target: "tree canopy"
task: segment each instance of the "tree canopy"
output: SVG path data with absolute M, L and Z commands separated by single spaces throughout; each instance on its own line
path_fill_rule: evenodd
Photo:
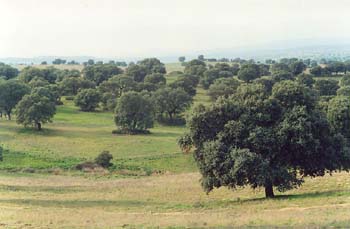
M 123 73 L 123 70 L 115 65 L 111 64 L 97 64 L 93 65 L 90 65 L 85 67 L 82 72 L 83 72 L 83 74 L 84 78 L 93 82 L 97 85 L 101 84 L 103 81 L 107 80 L 113 76 L 116 75 Z
M 93 89 L 83 89 L 77 94 L 74 100 L 76 106 L 81 107 L 79 108 L 83 111 L 94 111 L 98 106 L 101 99 L 101 95 L 100 94 L 97 90 Z
M 19 72 L 18 69 L 17 69 L 6 64 L 0 63 L 0 77 L 2 77 L 7 80 L 12 79 L 18 76 Z
M 238 72 L 238 79 L 239 79 L 246 82 L 250 82 L 257 78 L 261 77 L 260 76 L 259 66 L 256 64 L 245 64 L 244 66 L 243 64 Z
M 24 84 L 13 80 L 9 80 L 2 83 L 0 83 L 0 110 L 5 112 L 6 113 L 9 120 L 11 120 L 11 116 L 12 112 L 13 109 L 22 98 L 22 97 L 30 92 L 30 88 Z
M 143 95 L 143 94 L 135 92 L 125 92 L 119 99 L 115 111 L 115 117 L 114 119 L 117 126 L 119 128 L 123 131 L 130 133 L 144 132 L 149 128 L 153 127 L 154 117 L 154 107 L 150 98 Z
M 24 96 L 19 102 L 16 107 L 16 113 L 17 123 L 22 124 L 26 127 L 32 125 L 36 127 L 39 132 L 42 128 L 42 123 L 51 122 L 54 115 L 56 111 L 55 103 L 52 99 L 42 95 L 37 92 L 32 93 Z
M 153 95 L 153 99 L 156 109 L 156 111 L 161 118 L 165 115 L 166 115 L 170 122 L 172 122 L 175 116 L 178 115 L 190 106 L 192 102 L 192 97 L 188 94 L 181 88 L 177 88 L 173 89 L 168 87 L 157 90 Z
M 195 158 L 202 176 L 202 186 L 208 192 L 215 188 L 225 186 L 232 188 L 249 185 L 253 188 L 264 187 L 266 197 L 274 197 L 273 187 L 283 191 L 301 186 L 304 176 L 321 176 L 328 172 L 350 168 L 350 155 L 345 145 L 346 141 L 340 132 L 333 131 L 324 113 L 317 106 L 318 101 L 317 93 L 311 89 L 294 81 L 283 81 L 274 85 L 271 93 L 267 92 L 262 84 L 244 84 L 238 87 L 237 92 L 231 97 L 218 99 L 211 107 L 201 107 L 195 110 L 189 122 L 189 136 L 191 140 L 187 144 L 193 145 L 195 149 Z
M 336 95 L 336 93 L 339 88 L 338 82 L 337 80 L 329 79 L 319 79 L 321 80 L 317 80 L 314 85 L 315 89 L 318 90 L 321 96 L 327 96 Z

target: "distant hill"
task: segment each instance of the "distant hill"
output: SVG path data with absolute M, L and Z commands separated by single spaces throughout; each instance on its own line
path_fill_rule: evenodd
M 237 57 L 247 59 L 254 59 L 262 61 L 266 59 L 276 59 L 292 57 L 302 58 L 304 59 L 309 58 L 318 60 L 324 58 L 341 60 L 350 59 L 350 42 L 346 39 L 337 39 L 321 40 L 306 39 L 302 40 L 295 40 L 277 41 L 259 45 L 245 46 L 221 49 L 214 49 L 198 51 L 194 51 L 190 53 L 181 54 L 188 60 L 193 59 L 202 54 L 207 58 L 226 58 L 233 59 Z M 68 61 L 74 60 L 80 63 L 84 62 L 90 59 L 107 62 L 110 60 L 131 62 L 131 61 L 135 62 L 146 57 L 105 57 L 83 56 L 41 56 L 37 57 L 27 58 L 14 57 L 0 58 L 0 62 L 11 64 L 24 64 L 28 65 L 33 64 L 39 64 L 43 61 L 50 63 L 55 59 L 58 58 L 64 59 Z M 165 63 L 176 62 L 178 61 L 178 55 L 170 54 L 167 56 L 157 56 L 149 55 L 148 57 L 156 57 Z

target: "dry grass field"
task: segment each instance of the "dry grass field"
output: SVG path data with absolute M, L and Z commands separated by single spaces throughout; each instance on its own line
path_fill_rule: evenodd
M 0 173 L 0 226 L 7 228 L 110 228 L 120 227 L 133 228 L 156 227 L 186 228 L 207 227 L 256 226 L 262 227 L 279 226 L 313 227 L 330 226 L 347 227 L 350 223 L 350 175 L 345 173 L 336 174 L 322 178 L 308 179 L 300 189 L 281 194 L 275 199 L 269 200 L 263 199 L 263 192 L 259 190 L 243 189 L 233 191 L 223 188 L 214 191 L 208 195 L 203 192 L 199 184 L 200 177 L 198 173 L 185 173 L 173 175 L 152 176 L 144 178 L 111 179 L 87 177 L 78 177 L 55 175 L 48 176 L 35 174 L 31 175 L 12 174 Z

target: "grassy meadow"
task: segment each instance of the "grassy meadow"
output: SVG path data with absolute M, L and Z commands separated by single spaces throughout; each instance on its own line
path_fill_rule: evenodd
M 263 190 L 239 189 L 234 191 L 226 188 L 219 188 L 208 195 L 200 188 L 200 177 L 191 154 L 182 154 L 175 141 L 185 132 L 187 127 L 155 125 L 150 135 L 113 135 L 111 131 L 116 128 L 113 119 L 113 113 L 100 111 L 92 113 L 79 111 L 72 101 L 64 100 L 64 105 L 57 107 L 57 112 L 52 123 L 44 125 L 42 132 L 23 128 L 14 121 L 0 120 L 0 143 L 5 148 L 4 161 L 0 163 L 0 228 L 158 228 L 194 228 L 262 227 L 280 226 L 289 227 L 345 227 L 350 225 L 350 177 L 348 173 L 340 173 L 312 179 L 307 179 L 301 188 L 283 193 L 277 193 L 276 199 L 265 199 Z M 78 163 L 92 159 L 105 149 L 114 155 L 112 170 L 81 172 L 71 169 Z M 207 104 L 211 101 L 203 89 L 199 88 L 193 104 Z M 181 64 L 167 64 L 167 72 L 182 70 Z M 174 80 L 174 76 L 167 76 L 168 82 Z
M 213 228 L 246 227 L 262 227 L 269 228 L 273 226 L 313 228 L 328 227 L 347 227 L 350 223 L 350 176 L 345 173 L 328 176 L 322 178 L 308 179 L 300 189 L 291 191 L 279 196 L 275 199 L 265 199 L 263 192 L 259 190 L 241 189 L 233 191 L 223 188 L 218 189 L 207 195 L 202 191 L 198 181 L 200 177 L 198 173 L 188 173 L 157 175 L 147 177 L 135 178 L 116 179 L 53 175 L 0 173 L 0 227 L 11 228 L 127 228 L 199 228 L 208 227 Z

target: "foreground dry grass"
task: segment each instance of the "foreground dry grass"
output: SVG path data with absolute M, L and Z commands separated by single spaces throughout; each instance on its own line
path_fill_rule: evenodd
M 226 189 L 219 189 L 208 195 L 202 191 L 198 181 L 200 177 L 196 172 L 185 174 L 154 176 L 143 178 L 114 179 L 74 177 L 70 176 L 22 175 L 0 174 L 0 227 L 49 228 L 67 228 L 78 227 L 82 228 L 137 227 L 198 227 L 253 226 L 267 226 L 271 225 L 288 226 L 305 226 L 326 225 L 343 226 L 350 225 L 350 177 L 348 173 L 337 174 L 321 178 L 307 180 L 303 187 L 298 190 L 286 193 L 281 197 L 271 200 L 264 200 L 262 191 L 253 191 L 249 189 L 244 189 L 233 192 Z

